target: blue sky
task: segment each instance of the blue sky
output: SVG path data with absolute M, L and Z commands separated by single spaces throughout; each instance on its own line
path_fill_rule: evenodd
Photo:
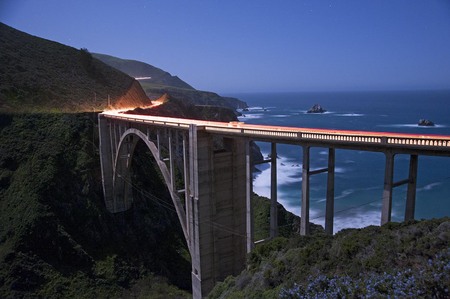
M 176 75 L 198 89 L 214 91 L 221 93 L 252 92 L 363 90 L 422 89 L 450 89 L 450 0 L 343 0 L 339 1 L 301 0 L 250 0 L 246 1 L 194 0 L 73 1 L 63 0 L 0 0 L 0 21 L 28 33 L 78 48 L 86 48 L 90 51 L 146 62 Z

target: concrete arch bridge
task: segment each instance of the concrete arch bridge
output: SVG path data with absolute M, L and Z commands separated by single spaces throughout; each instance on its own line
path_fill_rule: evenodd
M 381 152 L 385 154 L 385 171 L 381 215 L 381 224 L 391 221 L 392 195 L 394 187 L 407 184 L 405 220 L 414 219 L 418 159 L 419 155 L 442 156 L 450 157 L 450 136 L 336 130 L 250 125 L 239 122 L 228 123 L 104 112 L 99 115 L 100 151 L 104 196 L 107 209 L 113 213 L 121 212 L 130 208 L 133 200 L 132 195 L 130 165 L 137 142 L 142 139 L 154 157 L 172 198 L 192 258 L 192 286 L 194 298 L 201 298 L 207 295 L 217 281 L 223 280 L 226 276 L 238 274 L 244 269 L 246 255 L 254 246 L 251 199 L 252 189 L 252 164 L 250 141 L 271 142 L 271 156 L 262 163 L 271 163 L 271 195 L 270 238 L 277 236 L 277 171 L 276 166 L 277 144 L 292 144 L 302 146 L 303 152 L 301 215 L 300 234 L 309 235 L 309 182 L 312 175 L 327 172 L 327 186 L 325 228 L 327 233 L 333 233 L 335 149 Z M 395 154 L 406 154 L 410 156 L 409 173 L 406 179 L 393 182 Z M 328 165 L 321 169 L 310 170 L 310 151 L 312 147 L 328 148 Z M 182 185 L 177 184 L 176 172 L 182 173 Z

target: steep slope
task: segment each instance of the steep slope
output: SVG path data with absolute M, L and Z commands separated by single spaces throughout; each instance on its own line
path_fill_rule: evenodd
M 390 223 L 381 227 L 372 226 L 361 229 L 349 229 L 341 231 L 334 236 L 319 234 L 307 237 L 279 238 L 258 247 L 250 254 L 247 268 L 238 277 L 229 277 L 224 283 L 218 284 L 208 298 L 449 298 L 450 274 L 450 218 L 430 220 L 414 221 L 403 223 Z
M 151 77 L 143 80 L 145 82 L 167 86 L 171 86 L 179 88 L 188 89 L 194 89 L 194 88 L 176 76 L 173 76 L 169 73 L 153 66 L 139 61 L 133 60 L 121 59 L 111 56 L 97 53 L 93 53 L 94 57 L 115 68 L 135 78 Z
M 171 293 L 180 294 L 185 298 L 189 294 L 168 286 L 167 281 L 189 291 L 190 285 L 190 264 L 184 239 L 176 214 L 168 207 L 172 206 L 168 191 L 154 167 L 145 146 L 140 145 L 133 159 L 133 173 L 139 174 L 132 180 L 138 190 L 132 209 L 124 213 L 112 214 L 105 210 L 101 186 L 100 165 L 97 146 L 98 140 L 96 123 L 97 115 L 92 113 L 78 114 L 40 114 L 25 114 L 0 115 L 0 298 L 112 298 L 122 297 L 123 293 L 143 293 L 145 288 L 138 283 L 145 281 L 148 288 L 159 288 L 163 298 Z M 154 275 L 161 275 L 167 278 L 153 279 Z
M 148 104 L 149 100 L 143 91 L 134 79 L 94 58 L 86 49 L 78 50 L 58 43 L 33 36 L 0 23 L 0 111 L 6 112 L 11 111 L 56 112 L 77 112 L 99 110 L 106 108 L 109 104 L 123 107 Z
M 193 105 L 202 105 L 228 107 L 232 109 L 243 108 L 247 107 L 246 103 L 238 99 L 229 97 L 223 97 L 214 92 L 202 91 L 196 90 L 188 84 L 177 77 L 171 75 L 167 72 L 146 63 L 133 60 L 127 60 L 107 55 L 95 53 L 94 56 L 106 63 L 128 74 L 133 77 L 152 77 L 149 79 L 139 80 L 147 95 L 152 99 L 157 99 L 166 94 L 179 99 Z

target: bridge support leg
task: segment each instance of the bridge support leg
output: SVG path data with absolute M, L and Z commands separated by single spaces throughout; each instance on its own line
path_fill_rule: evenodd
M 302 180 L 302 197 L 301 214 L 300 235 L 309 235 L 310 231 L 309 224 L 309 199 L 310 194 L 309 185 L 310 153 L 310 146 L 303 146 L 303 157 Z
M 407 194 L 405 212 L 405 221 L 414 219 L 415 209 L 416 188 L 417 180 L 418 160 L 418 156 L 416 155 L 411 155 L 410 157 L 409 174 L 409 180 L 407 190 Z
M 329 148 L 328 165 L 327 189 L 326 202 L 326 207 L 325 228 L 325 232 L 330 235 L 334 234 L 333 233 L 334 219 L 334 186 L 335 164 L 335 148 Z
M 270 238 L 275 238 L 278 234 L 278 227 L 277 196 L 277 154 L 276 143 L 272 143 L 271 146 L 271 194 L 270 217 Z
M 105 117 L 101 114 L 98 115 L 99 135 L 99 145 L 101 168 L 102 178 L 103 192 L 106 206 L 109 211 L 113 210 L 114 201 L 113 198 L 113 176 L 114 178 L 113 168 L 114 158 L 113 151 L 114 144 L 112 144 L 111 125 Z
M 194 298 L 204 298 L 210 291 L 216 282 L 224 280 L 228 275 L 236 275 L 242 271 L 245 265 L 246 255 L 246 223 L 246 172 L 241 171 L 246 168 L 246 148 L 244 139 L 224 139 L 225 151 L 214 152 L 212 139 L 207 132 L 198 129 L 196 125 L 190 125 L 190 144 L 189 158 L 192 202 L 190 239 L 192 263 L 192 285 Z
M 386 152 L 385 155 L 386 155 L 385 176 L 384 182 L 384 186 L 382 202 L 381 225 L 385 224 L 391 221 L 392 199 L 393 185 L 394 163 L 394 154 L 391 152 Z
M 247 241 L 246 239 L 247 247 L 247 253 L 249 253 L 253 250 L 254 246 L 254 238 L 253 234 L 254 230 L 253 209 L 252 200 L 253 186 L 252 167 L 251 154 L 250 141 L 247 140 L 245 145 L 246 153 L 246 231 Z

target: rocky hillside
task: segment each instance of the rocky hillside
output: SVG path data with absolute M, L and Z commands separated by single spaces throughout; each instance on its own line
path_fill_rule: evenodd
M 149 100 L 138 83 L 131 77 L 96 59 L 85 49 L 78 50 L 58 43 L 33 36 L 0 23 L 0 111 L 7 112 L 78 112 L 98 110 L 102 110 L 110 104 L 114 106 L 125 107 L 148 104 Z
M 200 91 L 195 89 L 188 84 L 177 77 L 171 75 L 167 72 L 146 63 L 133 60 L 127 60 L 102 54 L 92 54 L 97 58 L 125 73 L 133 77 L 150 77 L 149 79 L 139 80 L 147 95 L 152 99 L 157 99 L 166 94 L 183 101 L 187 104 L 198 105 L 227 107 L 233 109 L 242 108 L 246 108 L 247 104 L 239 99 L 228 97 L 223 97 L 214 92 Z

